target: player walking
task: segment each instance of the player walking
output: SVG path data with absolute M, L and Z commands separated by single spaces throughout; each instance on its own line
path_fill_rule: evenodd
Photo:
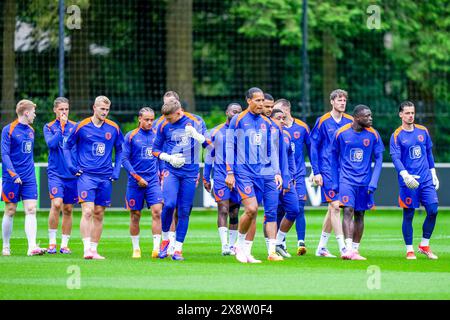
M 66 162 L 64 158 L 63 146 L 76 126 L 75 122 L 68 119 L 69 113 L 69 100 L 63 97 L 55 98 L 53 110 L 56 115 L 56 119 L 45 125 L 43 129 L 45 141 L 49 149 L 47 170 L 49 195 L 51 200 L 51 205 L 48 222 L 49 243 L 48 254 L 57 254 L 56 241 L 56 237 L 59 221 L 60 212 L 62 211 L 62 239 L 60 249 L 60 253 L 65 254 L 71 254 L 68 244 L 72 229 L 72 220 L 73 204 L 77 203 L 78 199 L 77 190 L 77 179 L 69 170 Z M 71 156 L 74 163 L 76 160 L 76 148 L 73 148 Z
M 162 259 L 168 256 L 167 252 L 169 245 L 168 232 L 172 222 L 174 209 L 178 208 L 178 222 L 176 228 L 176 236 L 175 251 L 172 257 L 173 260 L 184 260 L 182 253 L 182 248 L 188 228 L 189 218 L 195 194 L 195 189 L 199 174 L 199 145 L 206 147 L 212 143 L 204 137 L 206 130 L 206 125 L 201 117 L 183 111 L 178 100 L 172 100 L 163 105 L 162 113 L 166 119 L 158 127 L 153 149 L 153 155 L 166 162 L 166 175 L 164 179 L 163 188 L 164 207 L 162 213 L 162 239 L 159 256 Z
M 123 136 L 118 124 L 106 118 L 110 110 L 111 101 L 106 96 L 98 96 L 93 106 L 93 116 L 85 119 L 78 123 L 64 146 L 64 155 L 70 171 L 75 175 L 79 176 L 77 183 L 78 198 L 82 208 L 82 217 L 80 223 L 80 231 L 84 247 L 84 258 L 101 260 L 106 258 L 98 254 L 97 247 L 100 240 L 103 228 L 103 220 L 106 207 L 111 205 L 112 181 L 119 179 L 121 163 Z M 74 146 L 77 150 L 76 165 L 71 160 L 71 151 Z M 115 167 L 112 166 L 112 154 L 115 149 Z
M 345 113 L 348 94 L 345 90 L 337 89 L 330 93 L 330 102 L 332 106 L 332 110 L 319 118 L 317 120 L 310 134 L 311 146 L 311 155 L 312 175 L 314 184 L 321 186 L 322 198 L 322 202 L 328 202 L 328 210 L 323 223 L 322 232 L 318 247 L 316 251 L 316 256 L 327 257 L 336 257 L 328 251 L 327 247 L 328 239 L 333 228 L 334 230 L 339 247 L 341 255 L 345 252 L 345 245 L 340 217 L 340 212 L 338 196 L 332 188 L 329 147 L 332 142 L 335 132 L 343 126 L 352 122 L 353 118 Z
M 288 132 L 290 136 L 291 146 L 293 150 L 295 162 L 295 174 L 294 172 L 295 187 L 298 198 L 299 213 L 296 218 L 297 246 L 297 255 L 305 255 L 307 250 L 305 243 L 306 223 L 304 211 L 307 195 L 305 181 L 306 171 L 304 149 L 304 145 L 309 155 L 311 143 L 310 140 L 310 130 L 308 125 L 302 121 L 291 116 L 291 103 L 285 99 L 280 99 L 275 102 L 274 108 L 283 110 L 285 116 L 284 123 L 284 130 Z
M 413 247 L 413 227 L 412 223 L 415 210 L 421 204 L 425 207 L 427 215 L 423 224 L 422 240 L 418 248 L 418 252 L 424 254 L 431 259 L 435 259 L 439 258 L 430 250 L 429 242 L 435 226 L 438 209 L 438 199 L 436 191 L 439 187 L 439 181 L 437 177 L 432 150 L 432 140 L 426 127 L 414 123 L 415 117 L 415 107 L 413 103 L 409 101 L 403 101 L 399 108 L 399 115 L 402 120 L 402 124 L 392 135 L 390 141 L 390 153 L 397 172 L 399 173 L 398 178 L 400 191 L 399 198 L 399 206 L 403 208 L 403 219 L 402 230 L 407 252 L 406 259 L 416 259 Z
M 256 263 L 261 262 L 252 256 L 250 250 L 246 250 L 246 240 L 253 243 L 258 207 L 258 203 L 264 199 L 264 206 L 266 221 L 266 229 L 269 240 L 268 260 L 275 261 L 284 260 L 281 256 L 277 255 L 275 249 L 276 245 L 278 193 L 282 186 L 282 179 L 279 164 L 279 150 L 273 142 L 271 130 L 275 129 L 276 138 L 278 138 L 278 132 L 269 119 L 263 115 L 264 93 L 260 88 L 250 88 L 246 95 L 248 108 L 231 120 L 229 134 L 226 141 L 227 173 L 226 184 L 230 189 L 237 188 L 241 201 L 245 208 L 244 213 L 241 217 L 239 223 L 238 240 L 236 248 L 236 259 L 243 263 Z M 249 238 L 245 238 L 249 232 Z
M 211 141 L 214 147 L 207 154 L 205 162 L 205 168 L 203 181 L 205 189 L 209 192 L 211 191 L 211 179 L 210 179 L 212 168 L 214 172 L 213 194 L 218 206 L 218 219 L 217 221 L 219 234 L 222 246 L 222 255 L 234 255 L 234 247 L 237 237 L 239 205 L 237 190 L 231 190 L 226 186 L 225 181 L 227 175 L 226 166 L 226 137 L 231 119 L 237 114 L 242 113 L 242 107 L 236 103 L 232 103 L 227 106 L 226 113 L 227 121 L 217 126 L 211 130 Z M 227 220 L 229 216 L 229 230 L 227 227 Z M 229 243 L 227 237 L 228 230 L 229 232 Z
M 36 106 L 31 100 L 20 100 L 16 106 L 16 113 L 19 118 L 7 125 L 2 130 L 1 142 L 2 160 L 2 199 L 5 203 L 5 207 L 2 225 L 3 246 L 2 255 L 7 256 L 11 255 L 10 244 L 10 240 L 13 228 L 13 218 L 16 212 L 18 202 L 22 200 L 25 213 L 25 231 L 28 242 L 27 256 L 41 255 L 45 253 L 46 249 L 40 248 L 36 243 L 37 226 L 36 211 L 38 197 L 33 155 L 34 141 L 34 129 L 30 126 L 33 122 L 36 116 L 35 111 Z
M 152 213 L 152 223 L 153 245 L 152 258 L 157 258 L 159 253 L 159 248 L 161 240 L 161 213 L 163 200 L 160 183 L 158 176 L 158 163 L 157 158 L 153 156 L 152 152 L 154 140 L 156 135 L 156 129 L 152 129 L 152 125 L 155 117 L 154 110 L 148 107 L 142 107 L 139 112 L 139 127 L 127 133 L 124 140 L 123 147 L 123 167 L 128 171 L 128 180 L 126 196 L 126 207 L 130 212 L 131 219 L 130 224 L 130 232 L 133 248 L 133 258 L 141 258 L 141 252 L 139 241 L 141 211 L 145 200 Z
M 339 200 L 344 209 L 343 229 L 345 237 L 346 249 L 341 257 L 348 260 L 367 260 L 359 254 L 359 246 L 364 230 L 364 212 L 374 206 L 373 194 L 376 190 L 382 167 L 384 145 L 378 132 L 372 126 L 372 113 L 369 107 L 362 105 L 357 105 L 353 113 L 354 121 L 337 130 L 332 143 L 331 150 L 332 190 L 339 195 Z M 375 161 L 373 172 L 371 167 L 373 157 Z

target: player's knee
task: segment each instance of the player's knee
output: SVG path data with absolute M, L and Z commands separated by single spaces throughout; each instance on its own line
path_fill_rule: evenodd
M 237 215 L 235 216 L 231 216 L 230 214 L 229 220 L 229 224 L 232 225 L 238 224 L 239 220 Z
M 141 215 L 140 216 L 140 211 L 131 211 L 130 215 L 131 219 L 132 222 L 135 223 L 139 223 Z
M 61 198 L 57 198 L 52 200 L 52 205 L 57 212 L 61 211 L 63 204 L 63 200 Z
M 355 211 L 354 214 L 355 221 L 360 221 L 360 222 L 364 221 L 364 212 L 362 211 Z
M 435 203 L 435 204 L 426 205 L 425 208 L 428 216 L 435 217 L 437 216 L 438 212 L 438 204 Z
M 4 214 L 10 216 L 14 216 L 16 212 L 16 207 L 14 206 L 6 206 L 4 212 Z
M 36 205 L 29 205 L 24 208 L 25 214 L 30 215 L 36 214 Z
M 248 205 L 245 209 L 245 213 L 253 218 L 254 217 L 257 215 L 258 207 L 257 205 L 252 204 Z
M 266 211 L 265 218 L 265 223 L 276 222 L 277 222 L 277 214 L 275 213 L 267 213 Z
M 413 220 L 414 215 L 415 211 L 415 209 L 413 208 L 404 208 L 403 211 L 403 216 L 404 220 Z

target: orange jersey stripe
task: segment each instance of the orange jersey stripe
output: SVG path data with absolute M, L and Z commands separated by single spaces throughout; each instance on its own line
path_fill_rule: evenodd
M 353 121 L 354 120 L 353 116 L 349 115 L 345 113 L 343 113 L 343 117 L 344 117 Z
M 87 118 L 86 118 L 79 123 L 78 125 L 75 133 L 79 131 L 82 127 L 90 123 L 91 121 L 91 117 Z
M 12 171 L 8 169 L 7 170 L 7 172 L 11 175 L 9 176 L 13 177 L 17 175 Z
M 413 125 L 419 129 L 421 129 L 427 132 L 428 135 L 428 130 L 425 126 L 417 124 L 415 124 Z
M 375 129 L 371 127 L 367 128 L 365 128 L 365 130 L 370 132 L 374 134 L 378 142 L 379 137 Z
M 290 133 L 288 131 L 284 130 L 283 129 L 283 133 L 287 135 L 288 137 L 292 139 Z
M 247 108 L 246 110 L 245 110 L 239 114 L 237 119 L 236 122 L 236 128 L 237 128 L 239 123 L 242 119 L 249 111 Z
M 1 197 L 2 195 L 2 199 L 5 203 L 9 203 L 10 201 L 6 196 L 3 191 L 2 192 Z
M 349 123 L 345 125 L 339 129 L 336 133 L 336 140 L 340 134 L 345 131 L 349 129 L 350 129 L 352 124 L 350 123 Z
M 331 117 L 331 113 L 329 112 L 327 113 L 321 117 L 319 121 L 318 128 L 320 128 L 323 122 Z
M 109 120 L 110 119 L 105 119 L 105 123 L 106 123 L 114 127 L 114 129 L 115 127 L 118 133 L 120 130 L 119 126 L 113 121 Z
M 188 112 L 184 112 L 184 115 L 188 117 L 188 118 L 192 120 L 198 124 L 200 124 L 200 122 L 195 116 Z
M 305 128 L 308 133 L 310 132 L 308 125 L 302 121 L 298 119 L 295 119 L 294 117 L 294 122 L 299 125 Z
M 11 137 L 12 134 L 15 128 L 19 123 L 18 119 L 17 119 L 11 123 L 9 131 L 9 136 Z
M 223 126 L 227 123 L 223 123 L 216 127 L 216 130 L 215 128 L 211 135 L 211 137 L 214 137 L 221 128 L 223 128 Z
M 134 129 L 131 133 L 129 137 L 129 142 L 131 142 L 134 136 L 138 133 L 140 128 L 135 128 L 137 129 Z
M 398 136 L 401 132 L 403 129 L 401 126 L 400 127 L 396 129 L 393 136 L 394 138 L 395 144 L 397 144 L 397 140 Z
M 167 120 L 165 120 L 160 127 L 160 131 L 161 133 L 163 129 L 169 122 Z

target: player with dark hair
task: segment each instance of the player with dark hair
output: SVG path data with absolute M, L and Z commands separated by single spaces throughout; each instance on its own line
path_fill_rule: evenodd
M 264 199 L 264 205 L 266 221 L 266 228 L 269 239 L 268 260 L 275 261 L 283 260 L 282 256 L 276 255 L 276 222 L 279 190 L 282 186 L 282 179 L 278 160 L 279 151 L 276 144 L 272 143 L 274 138 L 278 138 L 278 132 L 274 137 L 272 132 L 274 128 L 271 121 L 263 115 L 264 94 L 261 89 L 254 87 L 247 91 L 246 98 L 249 107 L 231 120 L 226 143 L 226 162 L 227 176 L 225 181 L 228 187 L 238 191 L 241 202 L 244 206 L 244 213 L 239 220 L 238 235 L 238 241 L 236 247 L 236 257 L 239 262 L 246 263 L 260 263 L 261 261 L 254 258 L 251 254 L 251 244 L 254 239 L 258 203 Z
M 230 103 L 226 109 L 227 121 L 217 126 L 211 130 L 211 138 L 214 148 L 209 149 L 205 161 L 205 166 L 203 182 L 206 190 L 211 193 L 211 180 L 210 178 L 212 170 L 214 171 L 213 183 L 213 194 L 218 206 L 218 219 L 217 221 L 219 234 L 222 246 L 222 255 L 234 255 L 234 247 L 237 237 L 238 218 L 239 208 L 239 202 L 236 190 L 231 190 L 226 186 L 225 181 L 227 173 L 225 161 L 226 159 L 226 137 L 231 119 L 236 115 L 242 112 L 242 107 L 237 103 Z M 229 229 L 227 227 L 227 220 L 229 216 Z M 227 239 L 227 234 L 229 230 L 229 241 Z
M 178 100 L 172 100 L 163 105 L 162 112 L 166 119 L 159 125 L 153 147 L 153 155 L 166 162 L 167 175 L 164 179 L 163 188 L 164 207 L 162 213 L 162 239 L 159 256 L 162 259 L 168 256 L 167 252 L 169 245 L 168 233 L 172 222 L 174 209 L 177 208 L 178 212 L 178 222 L 176 228 L 176 236 L 175 251 L 172 257 L 173 260 L 184 260 L 182 253 L 182 248 L 188 228 L 190 214 L 195 194 L 195 187 L 199 177 L 199 147 L 202 146 L 205 148 L 212 144 L 210 140 L 205 138 L 206 126 L 202 118 L 196 115 L 188 113 L 183 111 Z
M 127 133 L 124 140 L 123 147 L 123 167 L 128 171 L 128 182 L 126 196 L 126 207 L 130 212 L 131 219 L 130 224 L 130 232 L 133 248 L 133 258 L 141 258 L 141 252 L 139 241 L 141 211 L 145 201 L 152 212 L 152 225 L 153 243 L 152 258 L 157 258 L 159 253 L 159 248 L 161 241 L 161 215 L 163 199 L 160 183 L 157 173 L 158 169 L 158 162 L 156 157 L 152 155 L 153 144 L 156 134 L 156 129 L 152 127 L 155 115 L 153 110 L 149 107 L 142 107 L 139 112 L 139 127 Z
M 294 152 L 295 165 L 296 169 L 294 175 L 296 193 L 298 198 L 299 213 L 296 218 L 297 248 L 297 255 L 305 255 L 307 250 L 305 244 L 306 222 L 304 210 L 307 197 L 307 194 L 305 181 L 306 171 L 304 149 L 304 145 L 309 155 L 311 143 L 310 140 L 310 129 L 308 125 L 299 119 L 292 117 L 291 110 L 291 103 L 285 99 L 280 99 L 275 102 L 274 108 L 278 108 L 282 110 L 285 116 L 284 125 L 284 130 L 288 132 L 290 136 L 291 146 Z M 282 248 L 286 250 L 285 243 Z
M 415 107 L 413 103 L 409 101 L 405 101 L 400 104 L 399 111 L 399 116 L 402 120 L 402 124 L 392 135 L 390 141 L 390 154 L 398 174 L 399 190 L 399 206 L 403 208 L 403 216 L 402 231 L 406 247 L 406 259 L 416 259 L 413 247 L 413 220 L 415 209 L 420 207 L 420 203 L 424 206 L 427 214 L 423 224 L 422 240 L 418 248 L 418 252 L 424 254 L 430 259 L 439 259 L 431 250 L 429 244 L 435 225 L 438 212 L 438 198 L 436 190 L 439 188 L 439 181 L 437 177 L 432 150 L 433 143 L 426 127 L 414 123 L 415 119 Z
M 338 243 L 341 256 L 345 250 L 345 244 L 342 229 L 338 196 L 332 188 L 329 147 L 332 143 L 334 134 L 338 129 L 347 124 L 352 123 L 353 118 L 345 113 L 348 94 L 345 90 L 337 89 L 330 93 L 330 102 L 333 110 L 318 118 L 310 134 L 311 146 L 311 162 L 312 170 L 310 178 L 314 184 L 321 186 L 322 198 L 322 202 L 328 202 L 328 210 L 323 223 L 321 236 L 318 247 L 316 251 L 316 256 L 335 258 L 335 256 L 330 253 L 327 248 L 328 239 L 333 229 Z
M 28 247 L 27 256 L 43 255 L 47 249 L 40 248 L 36 243 L 37 226 L 36 211 L 38 196 L 33 154 L 35 133 L 31 126 L 36 116 L 35 112 L 36 104 L 29 100 L 19 100 L 16 106 L 17 119 L 3 128 L 1 137 L 2 171 L 2 186 L 1 197 L 5 204 L 4 214 L 2 224 L 2 236 L 3 244 L 2 255 L 7 256 L 11 255 L 10 244 L 10 240 L 13 228 L 13 219 L 17 209 L 17 205 L 19 201 L 23 202 L 25 214 L 25 232 L 28 243 Z
M 347 260 L 367 260 L 359 254 L 359 246 L 364 230 L 364 213 L 375 206 L 373 196 L 377 186 L 382 167 L 384 146 L 380 135 L 372 126 L 372 113 L 369 107 L 362 105 L 357 105 L 353 112 L 353 122 L 342 127 L 336 131 L 331 147 L 332 190 L 339 195 L 340 204 L 344 209 L 343 229 L 345 237 L 346 249 L 341 257 Z M 372 172 L 372 158 L 376 162 Z
M 266 117 L 270 119 L 272 112 L 274 108 L 274 99 L 272 95 L 268 93 L 264 93 L 264 100 L 263 113 Z
M 118 124 L 106 118 L 110 110 L 111 102 L 106 96 L 97 96 L 93 106 L 93 116 L 85 119 L 78 123 L 64 146 L 64 155 L 70 172 L 78 177 L 77 186 L 78 197 L 82 208 L 82 215 L 80 223 L 80 231 L 84 247 L 84 259 L 102 260 L 106 258 L 98 254 L 97 247 L 102 234 L 105 209 L 111 205 L 112 182 L 119 179 L 121 164 L 123 136 Z M 73 163 L 71 156 L 73 147 L 76 147 L 77 153 L 76 163 Z M 115 162 L 113 168 L 112 157 L 113 148 L 115 152 Z
M 55 98 L 53 110 L 56 115 L 56 119 L 51 122 L 46 124 L 43 129 L 45 140 L 49 149 L 47 173 L 48 173 L 48 186 L 51 205 L 48 222 L 49 241 L 48 254 L 57 254 L 56 243 L 56 237 L 59 221 L 60 212 L 62 211 L 62 237 L 60 253 L 65 254 L 71 254 L 68 244 L 72 229 L 72 217 L 73 205 L 78 202 L 77 187 L 77 178 L 69 171 L 64 157 L 63 146 L 74 129 L 76 125 L 76 123 L 68 119 L 69 113 L 69 100 L 63 97 Z M 76 148 L 72 148 L 72 161 L 76 162 Z

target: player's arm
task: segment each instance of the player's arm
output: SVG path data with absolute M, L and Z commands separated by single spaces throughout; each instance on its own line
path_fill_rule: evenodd
M 207 148 L 205 159 L 205 163 L 203 177 L 203 183 L 205 188 L 209 193 L 211 190 L 211 181 L 210 179 L 214 160 L 215 154 L 215 149 L 211 148 Z
M 116 138 L 114 147 L 115 149 L 115 161 L 113 171 L 111 178 L 114 182 L 114 180 L 118 180 L 120 176 L 121 164 L 122 164 L 123 150 L 122 146 L 124 141 L 124 138 L 122 133 L 120 129 L 119 128 L 118 133 L 118 134 Z
M 152 154 L 159 159 L 167 162 L 171 164 L 175 168 L 179 168 L 183 166 L 185 162 L 185 159 L 181 153 L 179 154 L 170 155 L 163 151 L 164 143 L 166 139 L 166 127 L 161 126 L 158 128 L 156 136 L 154 141 Z
M 291 177 L 289 169 L 291 164 L 290 161 L 289 153 L 287 148 L 289 147 L 290 150 L 290 146 L 287 146 L 284 140 L 285 135 L 283 131 L 279 130 L 280 134 L 279 135 L 279 141 L 280 139 L 279 148 L 280 152 L 279 153 L 279 168 L 282 179 L 282 189 L 287 191 L 290 188 L 289 183 L 291 181 Z M 286 137 L 289 139 L 287 136 Z
M 333 138 L 331 146 L 330 144 L 331 157 L 330 161 L 331 165 L 332 187 L 332 188 L 337 194 L 339 191 L 339 163 L 340 149 L 340 145 L 339 141 L 340 137 L 336 137 L 336 132 Z
M 316 124 L 312 130 L 309 139 L 310 137 L 310 160 L 313 174 L 315 175 L 319 175 L 320 174 L 319 163 L 319 157 L 322 146 L 323 138 L 322 140 L 320 129 L 318 123 L 319 125 L 319 118 L 316 123 Z
M 287 156 L 285 151 L 284 138 L 281 128 L 274 127 L 270 126 L 268 130 L 269 130 L 270 152 L 270 161 L 274 174 L 275 181 L 278 189 L 282 189 L 285 186 L 287 190 L 288 186 L 288 180 L 285 185 L 283 184 L 283 179 L 282 177 L 284 170 L 289 169 L 288 167 Z M 277 128 L 275 135 L 271 128 Z
M 399 174 L 402 178 L 406 186 L 411 189 L 415 189 L 419 186 L 419 182 L 415 179 L 415 177 L 410 174 L 409 174 L 401 160 L 401 148 L 400 146 L 394 137 L 394 135 L 391 136 L 390 145 L 390 153 L 394 166 Z
M 194 126 L 190 125 L 186 126 L 185 129 L 186 136 L 190 137 L 197 141 L 201 144 L 203 148 L 207 148 L 208 146 L 212 146 L 212 141 L 205 136 L 207 129 L 206 131 L 206 126 L 203 120 L 201 120 L 201 124 L 198 132 Z
M 381 137 L 377 131 L 378 137 L 378 139 L 374 147 L 374 155 L 375 161 L 374 168 L 372 174 L 371 180 L 369 184 L 369 192 L 374 192 L 377 188 L 378 183 L 382 168 L 383 157 L 383 153 L 385 149 Z
M 440 189 L 439 188 L 439 181 L 436 172 L 434 159 L 432 151 L 432 146 L 433 146 L 431 138 L 427 130 L 427 135 L 426 148 L 427 158 L 429 166 L 433 181 L 433 185 L 434 185 L 436 190 Z
M 59 146 L 60 141 L 64 140 L 63 139 L 62 131 L 57 127 L 55 126 L 54 132 L 47 124 L 43 127 L 44 138 L 49 149 L 57 149 Z
M 7 126 L 2 130 L 1 145 L 2 165 L 5 167 L 11 178 L 15 180 L 20 179 L 20 177 L 17 173 L 12 163 L 10 155 L 11 149 L 11 141 L 10 136 L 8 130 L 6 130 Z
M 236 138 L 235 134 L 237 129 L 236 123 L 237 116 L 238 115 L 234 116 L 230 122 L 229 128 L 226 131 L 226 159 L 225 159 L 227 175 L 225 182 L 229 189 L 231 189 L 235 187 L 234 167 L 235 161 L 234 157 L 235 159 Z
M 75 148 L 78 140 L 78 126 L 77 124 L 69 136 L 66 143 L 63 146 L 63 150 L 64 158 L 68 167 L 69 171 L 74 175 L 78 176 L 82 174 L 82 170 L 75 165 L 72 160 L 72 148 Z
M 137 174 L 130 161 L 131 153 L 131 142 L 129 138 L 130 133 L 128 134 L 127 134 L 122 145 L 122 165 L 125 169 L 136 181 L 140 186 L 143 179 L 145 181 L 142 177 Z

